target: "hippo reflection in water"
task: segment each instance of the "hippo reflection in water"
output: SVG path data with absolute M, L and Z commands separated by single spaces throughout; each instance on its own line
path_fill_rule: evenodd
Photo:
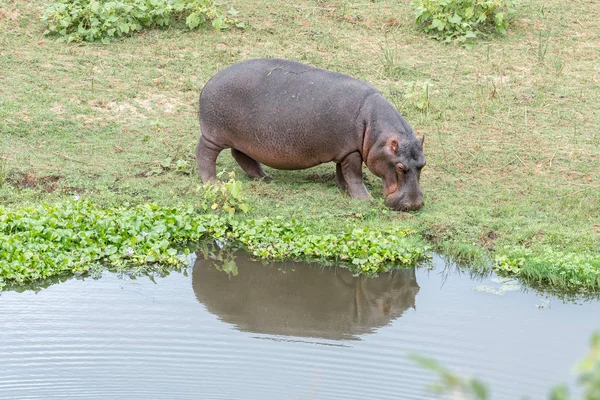
M 419 290 L 414 269 L 401 270 L 383 274 L 375 278 L 355 277 L 346 269 L 323 268 L 293 263 L 276 263 L 266 265 L 250 260 L 247 254 L 238 254 L 236 260 L 239 274 L 234 276 L 218 270 L 212 261 L 199 258 L 194 266 L 192 284 L 197 300 L 223 321 L 235 325 L 238 330 L 266 334 L 321 338 L 339 340 L 357 339 L 358 335 L 372 333 L 374 328 L 383 327 L 402 315 L 407 309 L 415 307 L 415 297 Z

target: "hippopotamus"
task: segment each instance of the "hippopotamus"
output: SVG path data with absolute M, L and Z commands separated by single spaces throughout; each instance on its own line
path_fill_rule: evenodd
M 253 59 L 229 66 L 215 74 L 202 89 L 200 96 L 200 122 L 201 134 L 196 147 L 196 157 L 202 182 L 216 181 L 216 159 L 223 149 L 230 148 L 233 157 L 249 177 L 258 179 L 267 177 L 260 163 L 276 169 L 299 170 L 330 162 L 336 163 L 336 183 L 353 198 L 371 199 L 363 181 L 362 163 L 374 174 L 382 179 L 386 205 L 396 210 L 406 211 L 420 209 L 424 204 L 419 182 L 421 169 L 426 165 L 423 150 L 423 138 L 417 139 L 411 126 L 374 86 L 350 76 L 283 59 Z

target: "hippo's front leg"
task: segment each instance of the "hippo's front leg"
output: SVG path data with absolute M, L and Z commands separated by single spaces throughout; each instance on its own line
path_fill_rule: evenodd
M 371 197 L 363 182 L 362 167 L 363 162 L 362 157 L 359 152 L 353 152 L 346 156 L 341 162 L 341 169 L 343 177 L 347 185 L 348 191 L 351 197 L 361 199 L 371 199 Z

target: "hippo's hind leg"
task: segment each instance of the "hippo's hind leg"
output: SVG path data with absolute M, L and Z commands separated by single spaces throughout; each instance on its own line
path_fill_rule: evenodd
M 241 151 L 232 148 L 231 151 L 232 155 L 237 162 L 246 173 L 251 178 L 255 179 L 268 178 L 267 174 L 263 170 L 261 164 Z
M 341 162 L 341 170 L 343 178 L 347 185 L 350 196 L 354 198 L 365 199 L 370 199 L 371 197 L 363 182 L 362 167 L 363 160 L 359 152 L 354 152 L 346 156 Z
M 216 161 L 219 154 L 224 148 L 218 146 L 211 142 L 205 139 L 203 135 L 202 135 L 199 140 L 196 147 L 196 159 L 198 166 L 198 172 L 203 182 L 212 182 L 216 180 Z
M 341 163 L 336 163 L 336 183 L 339 189 L 345 192 L 348 188 L 348 186 L 344 178 L 342 171 L 342 167 Z

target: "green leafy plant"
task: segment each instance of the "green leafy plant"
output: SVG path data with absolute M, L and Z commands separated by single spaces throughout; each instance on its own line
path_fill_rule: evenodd
M 89 0 L 55 0 L 46 7 L 40 19 L 48 25 L 45 34 L 58 34 L 60 39 L 68 42 L 91 41 L 100 41 L 107 43 L 112 39 L 151 27 L 163 27 L 171 25 L 175 21 L 184 21 L 189 29 L 194 29 L 210 21 L 213 27 L 219 31 L 233 26 L 243 28 L 244 24 L 235 19 L 236 10 L 231 9 L 226 13 L 216 6 L 213 0 L 117 0 L 111 1 Z
M 177 159 L 175 161 L 172 157 L 168 157 L 161 162 L 159 166 L 156 167 L 152 170 L 156 173 L 160 173 L 164 171 L 173 171 L 177 173 L 181 173 L 187 175 L 193 174 L 193 169 L 192 165 L 188 160 L 182 159 Z
M 404 85 L 405 86 L 404 95 L 405 102 L 416 108 L 421 111 L 427 111 L 430 106 L 430 90 L 433 86 L 432 82 L 426 81 L 413 81 L 409 82 L 405 82 Z
M 213 210 L 222 210 L 229 214 L 233 214 L 237 211 L 248 212 L 250 208 L 246 201 L 242 193 L 242 185 L 240 181 L 235 180 L 235 172 L 228 172 L 229 180 L 225 182 L 218 181 L 214 183 L 206 183 L 197 189 L 202 192 L 202 200 L 201 207 L 204 211 Z M 225 172 L 219 172 L 216 177 L 221 178 Z
M 508 0 L 412 0 L 411 4 L 415 12 L 416 22 L 427 32 L 433 34 L 436 39 L 448 42 L 455 40 L 459 42 L 466 42 L 491 31 L 501 34 L 506 34 L 508 26 L 508 17 L 513 11 L 512 1 Z
M 287 221 L 280 218 L 237 221 L 232 221 L 232 231 L 230 237 L 234 242 L 240 243 L 254 255 L 262 259 L 271 260 L 300 260 L 315 261 L 326 264 L 330 263 L 343 264 L 356 272 L 369 274 L 388 271 L 400 265 L 405 266 L 413 265 L 428 258 L 428 247 L 408 229 L 390 229 L 374 230 L 363 228 L 335 234 L 327 233 L 313 232 L 312 227 L 294 219 Z

